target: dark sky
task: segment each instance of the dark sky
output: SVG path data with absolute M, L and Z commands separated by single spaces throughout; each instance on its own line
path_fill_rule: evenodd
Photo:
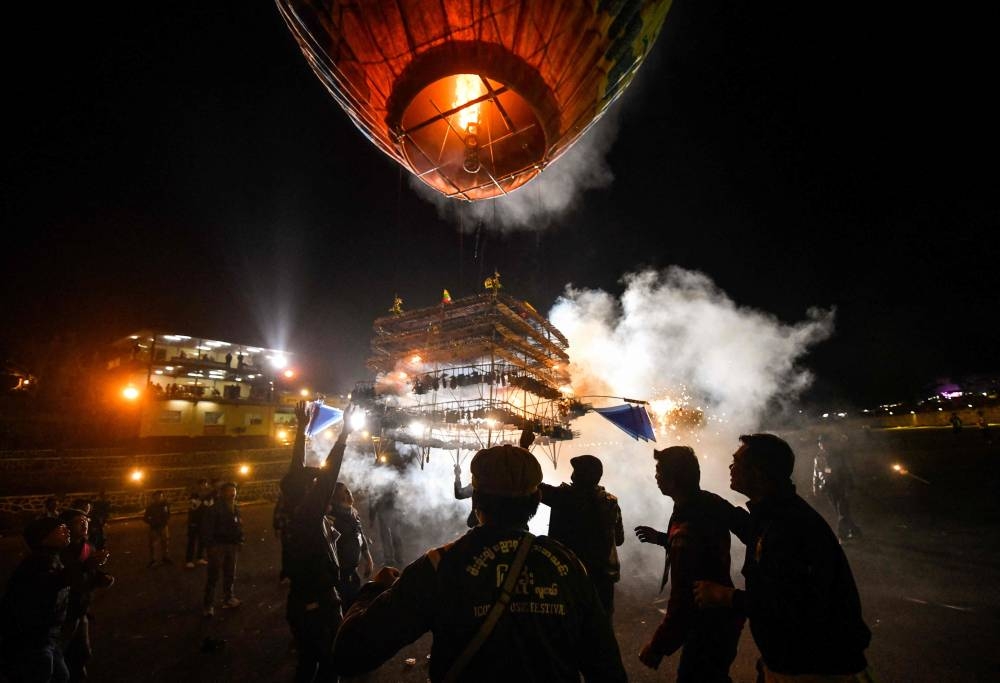
M 0 341 L 10 354 L 66 331 L 106 341 L 150 325 L 230 341 L 287 346 L 327 390 L 345 390 L 364 377 L 371 320 L 386 311 L 397 291 L 410 307 L 435 304 L 446 286 L 455 297 L 471 293 L 497 267 L 509 292 L 547 311 L 567 283 L 621 292 L 620 276 L 639 267 L 678 265 L 706 273 L 739 304 L 771 312 L 786 322 L 801 320 L 810 306 L 837 307 L 836 333 L 804 360 L 818 375 L 817 394 L 865 402 L 906 397 L 935 378 L 998 372 L 996 109 L 990 103 L 996 80 L 982 16 L 908 16 L 904 11 L 796 3 L 676 1 L 652 54 L 617 109 L 621 129 L 607 159 L 616 180 L 538 232 L 465 236 L 414 193 L 398 166 L 368 143 L 316 81 L 271 2 L 77 3 L 57 9 L 28 2 L 5 24 L 4 269 Z

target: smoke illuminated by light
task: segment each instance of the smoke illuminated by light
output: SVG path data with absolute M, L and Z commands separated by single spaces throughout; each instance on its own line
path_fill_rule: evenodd
M 359 410 L 352 413 L 350 417 L 350 425 L 352 430 L 360 430 L 366 425 L 366 418 L 365 413 Z
M 675 267 L 662 272 L 647 270 L 625 276 L 626 289 L 619 299 L 601 290 L 580 290 L 569 288 L 548 317 L 569 339 L 575 393 L 580 396 L 599 395 L 634 396 L 652 401 L 650 409 L 659 421 L 683 408 L 686 422 L 698 423 L 700 415 L 715 428 L 724 420 L 729 434 L 756 427 L 767 403 L 776 398 L 792 399 L 811 383 L 813 375 L 797 364 L 808 348 L 829 336 L 833 328 L 833 311 L 809 310 L 805 321 L 789 325 L 764 312 L 738 306 L 704 274 Z

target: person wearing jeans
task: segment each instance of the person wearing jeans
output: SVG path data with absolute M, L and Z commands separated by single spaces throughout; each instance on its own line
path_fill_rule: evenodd
M 223 608 L 234 608 L 240 606 L 240 600 L 235 597 L 233 589 L 238 552 L 244 540 L 244 534 L 239 509 L 236 503 L 237 488 L 234 483 L 228 482 L 221 486 L 218 500 L 215 505 L 206 510 L 202 526 L 202 541 L 208 552 L 208 568 L 203 607 L 203 614 L 207 617 L 213 616 L 216 589 L 221 571 L 223 579 Z

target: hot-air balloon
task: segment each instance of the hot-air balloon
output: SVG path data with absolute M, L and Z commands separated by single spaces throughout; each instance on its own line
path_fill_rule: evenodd
M 374 320 L 368 365 L 376 379 L 357 383 L 351 395 L 351 403 L 365 410 L 374 463 L 387 462 L 405 448 L 418 457 L 422 469 L 435 448 L 449 453 L 458 465 L 469 453 L 503 443 L 517 443 L 521 430 L 529 428 L 537 435 L 534 445 L 557 467 L 561 444 L 579 436 L 570 423 L 593 409 L 635 440 L 656 441 L 645 400 L 624 399 L 622 404 L 599 408 L 569 395 L 570 367 L 567 338 L 529 303 L 501 292 L 499 273 L 487 279 L 483 293 L 452 299 L 447 290 L 439 305 L 406 311 L 399 296 L 387 314 Z
M 454 0 L 366 0 L 276 0 L 277 6 L 313 71 L 360 130 L 380 149 L 429 186 L 448 197 L 472 201 L 505 195 L 526 184 L 567 151 L 627 87 L 658 36 L 672 1 L 666 0 L 469 2 Z

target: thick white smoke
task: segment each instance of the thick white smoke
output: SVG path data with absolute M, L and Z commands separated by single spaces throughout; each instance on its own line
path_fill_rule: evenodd
M 616 110 L 613 105 L 569 150 L 526 185 L 505 196 L 470 203 L 447 198 L 429 187 L 414 176 L 410 177 L 411 186 L 421 197 L 434 204 L 442 217 L 452 221 L 465 230 L 472 231 L 481 223 L 486 229 L 504 232 L 545 229 L 554 220 L 576 205 L 584 192 L 609 186 L 614 178 L 606 157 L 617 137 L 619 126 Z
M 758 431 L 767 410 L 780 400 L 791 401 L 812 382 L 812 375 L 798 364 L 810 347 L 828 337 L 833 329 L 833 312 L 811 309 L 803 321 L 789 325 L 764 312 L 739 306 L 704 274 L 675 267 L 662 271 L 647 270 L 624 277 L 625 291 L 619 298 L 603 291 L 568 288 L 548 317 L 568 337 L 574 390 L 578 396 L 607 395 L 649 400 L 683 398 L 687 405 L 706 416 L 701 426 L 658 424 L 656 444 L 637 443 L 593 413 L 574 424 L 582 438 L 567 443 L 566 454 L 552 480 L 569 481 L 569 456 L 590 452 L 602 459 L 606 468 L 602 484 L 620 498 L 627 534 L 626 544 L 621 550 L 624 574 L 660 575 L 663 563 L 662 549 L 639 545 L 630 529 L 644 523 L 664 530 L 671 508 L 670 500 L 662 497 L 655 485 L 652 450 L 680 444 L 692 446 L 701 458 L 702 487 L 740 504 L 746 499 L 729 489 L 728 464 L 742 433 Z M 739 564 L 743 548 L 737 543 L 733 545 L 734 563 Z M 614 404 L 614 400 L 582 399 L 598 406 Z
M 662 272 L 649 270 L 625 276 L 625 291 L 619 298 L 603 291 L 568 288 L 548 317 L 568 338 L 574 389 L 577 396 L 604 395 L 653 400 L 684 395 L 686 404 L 706 415 L 702 425 L 658 424 L 656 443 L 636 442 L 594 412 L 572 422 L 578 439 L 533 447 L 548 483 L 569 482 L 571 457 L 590 452 L 604 462 L 602 485 L 619 497 L 626 527 L 626 543 L 621 549 L 624 591 L 630 583 L 646 585 L 663 570 L 663 550 L 639 544 L 631 528 L 644 523 L 664 530 L 672 505 L 655 487 L 652 450 L 679 444 L 691 445 L 701 458 L 703 487 L 740 504 L 746 499 L 728 489 L 728 465 L 740 434 L 759 430 L 764 413 L 779 397 L 791 400 L 812 381 L 810 373 L 798 365 L 811 346 L 830 336 L 833 326 L 833 311 L 810 310 L 803 321 L 789 325 L 766 313 L 739 306 L 703 274 L 674 267 Z M 374 466 L 374 453 L 352 441 L 341 479 L 362 493 L 393 486 L 404 527 L 407 560 L 464 532 L 470 501 L 454 501 L 452 483 L 455 452 L 434 449 L 424 470 L 414 464 L 402 469 Z M 549 510 L 543 505 L 530 526 L 535 533 L 546 533 Z M 469 482 L 468 461 L 472 451 L 462 451 L 463 483 Z M 736 567 L 742 562 L 743 546 L 733 543 L 733 557 Z M 621 403 L 613 399 L 582 399 L 598 406 Z M 509 433 L 505 439 L 515 444 L 519 434 Z

